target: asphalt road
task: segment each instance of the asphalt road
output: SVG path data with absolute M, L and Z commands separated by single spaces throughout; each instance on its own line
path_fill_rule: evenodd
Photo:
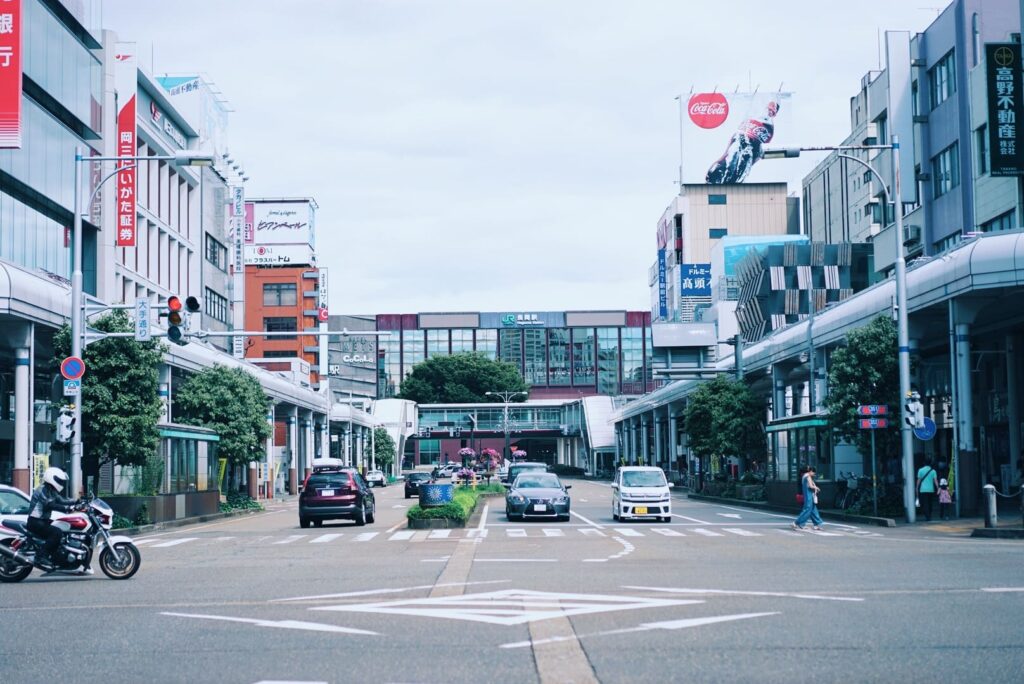
M 144 565 L 133 579 L 118 583 L 98 574 L 83 578 L 44 578 L 35 573 L 22 584 L 0 585 L 0 683 L 66 680 L 77 682 L 628 682 L 980 681 L 1020 682 L 1024 668 L 1024 546 L 1018 541 L 940 539 L 917 528 L 879 529 L 827 523 L 823 533 L 791 531 L 789 517 L 675 498 L 673 523 L 616 523 L 611 520 L 610 489 L 599 483 L 574 481 L 572 521 L 508 523 L 497 497 L 474 530 L 406 531 L 401 487 L 377 489 L 377 523 L 358 528 L 347 522 L 300 530 L 294 503 L 278 504 L 266 512 L 138 538 Z

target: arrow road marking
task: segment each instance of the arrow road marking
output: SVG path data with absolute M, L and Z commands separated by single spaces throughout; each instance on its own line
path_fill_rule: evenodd
M 510 580 L 485 580 L 487 581 L 455 582 L 413 586 L 401 588 L 378 589 L 296 597 L 279 599 L 271 599 L 271 603 L 330 599 L 400 593 L 412 591 L 433 589 L 435 587 L 462 586 L 504 583 L 510 582 Z
M 162 615 L 199 619 L 203 619 L 251 624 L 256 626 L 287 629 L 304 630 L 363 635 L 380 635 L 375 632 L 326 624 L 291 620 L 276 621 L 211 615 L 166 612 L 161 612 Z

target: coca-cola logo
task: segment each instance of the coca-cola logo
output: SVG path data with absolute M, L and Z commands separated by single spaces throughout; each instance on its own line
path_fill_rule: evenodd
M 729 112 L 728 102 L 724 94 L 718 93 L 700 93 L 692 96 L 688 104 L 690 120 L 700 128 L 708 129 L 718 128 L 727 119 Z

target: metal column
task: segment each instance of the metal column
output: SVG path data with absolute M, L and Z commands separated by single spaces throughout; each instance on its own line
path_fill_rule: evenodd
M 15 389 L 14 462 L 13 483 L 15 487 L 27 493 L 31 491 L 32 479 L 29 460 L 31 452 L 31 430 L 33 417 L 30 398 L 31 386 L 31 347 L 17 347 L 15 351 Z M 80 429 L 76 423 L 75 429 Z

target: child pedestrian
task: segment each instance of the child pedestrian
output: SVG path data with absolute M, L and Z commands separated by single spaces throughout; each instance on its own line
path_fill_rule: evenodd
M 939 480 L 939 490 L 938 494 L 939 508 L 939 513 L 942 520 L 949 520 L 948 507 L 952 503 L 951 494 L 948 487 L 948 481 L 945 477 Z

